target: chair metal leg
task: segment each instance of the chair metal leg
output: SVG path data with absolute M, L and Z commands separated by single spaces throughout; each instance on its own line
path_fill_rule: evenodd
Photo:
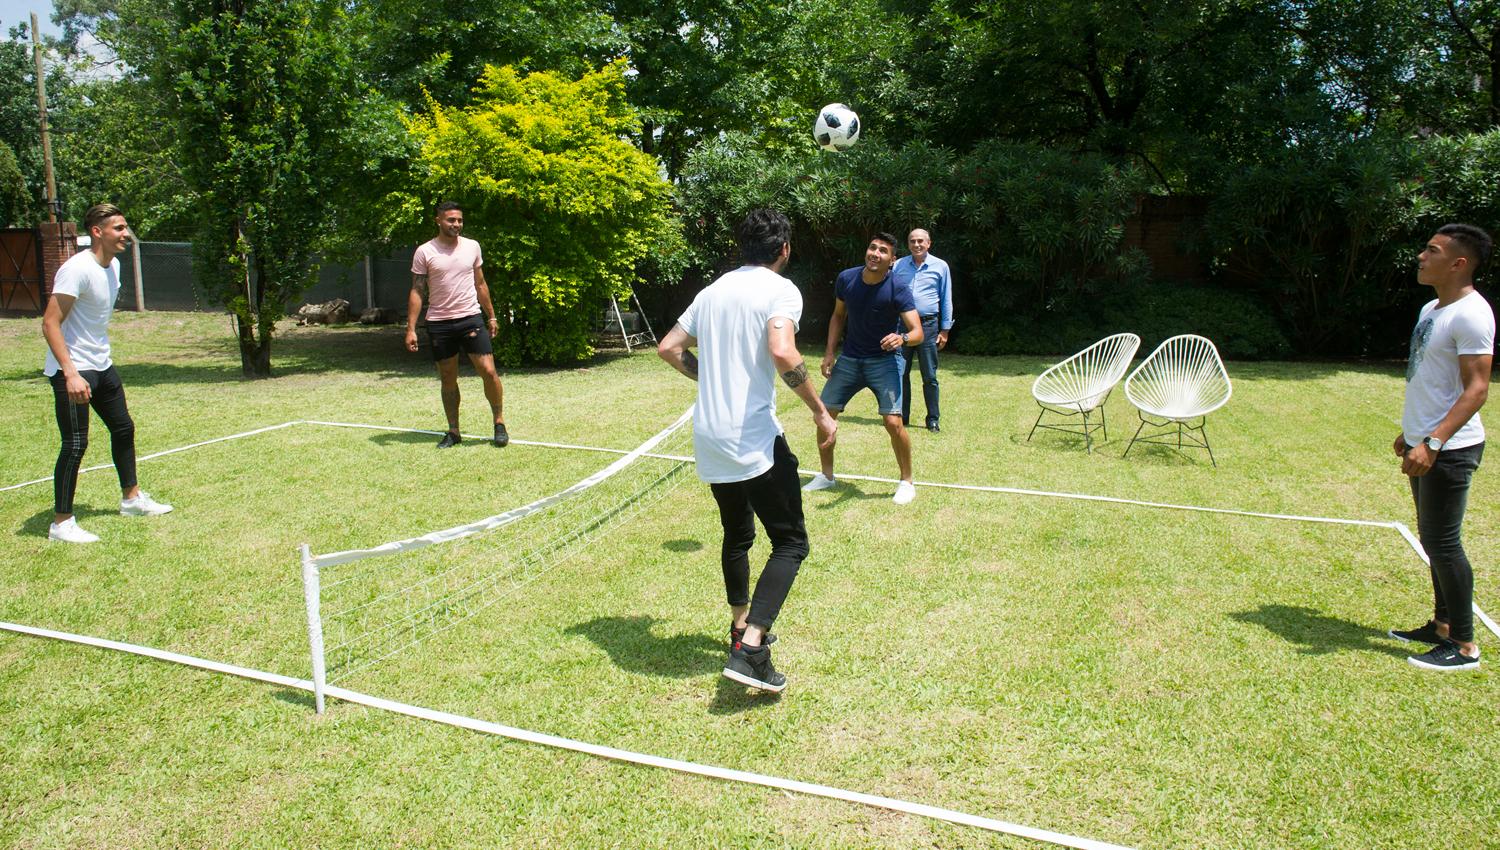
M 1031 439 L 1039 425 L 1041 419 L 1047 411 L 1045 407 L 1043 407 L 1040 412 L 1027 438 L 1028 443 L 1030 439 Z
M 1211 465 L 1216 469 L 1216 463 L 1206 432 L 1206 416 L 1200 428 L 1200 432 L 1203 438 L 1204 447 L 1208 452 L 1211 461 Z
M 1138 428 L 1127 447 L 1122 457 L 1128 457 L 1129 452 L 1138 438 L 1141 431 L 1146 423 L 1146 420 L 1142 417 Z
M 1092 440 L 1089 425 L 1089 410 L 1081 411 L 1083 422 L 1083 433 L 1086 443 L 1086 453 L 1091 455 L 1092 445 Z

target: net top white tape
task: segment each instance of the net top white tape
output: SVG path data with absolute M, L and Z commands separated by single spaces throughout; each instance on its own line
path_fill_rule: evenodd
M 374 547 L 341 551 L 313 556 L 312 563 L 319 568 L 356 561 L 366 558 L 408 551 L 462 538 L 501 527 L 587 490 L 608 479 L 650 451 L 691 419 L 694 409 L 690 406 L 673 423 L 609 465 L 566 489 L 505 512 L 468 523 L 401 540 L 391 541 Z

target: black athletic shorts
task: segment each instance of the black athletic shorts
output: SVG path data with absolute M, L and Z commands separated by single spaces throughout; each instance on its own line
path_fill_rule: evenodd
M 449 320 L 428 321 L 427 328 L 430 345 L 434 361 L 446 360 L 464 352 L 473 355 L 493 354 L 492 341 L 482 312 L 471 316 Z

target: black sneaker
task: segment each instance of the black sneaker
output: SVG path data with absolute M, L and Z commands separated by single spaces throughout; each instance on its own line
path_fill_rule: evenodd
M 1408 662 L 1420 668 L 1439 671 L 1450 671 L 1472 669 L 1477 669 L 1480 665 L 1479 656 L 1469 657 L 1461 652 L 1457 644 L 1450 641 L 1435 647 L 1425 654 L 1407 657 Z
M 1415 629 L 1407 630 L 1399 630 L 1393 629 L 1388 631 L 1389 636 L 1402 641 L 1409 642 L 1425 643 L 1431 645 L 1439 645 L 1447 642 L 1447 638 L 1438 634 L 1436 623 L 1429 620 L 1426 624 Z
M 941 431 L 940 425 L 936 422 L 927 424 L 926 429 L 933 433 L 940 433 Z
M 445 433 L 441 440 L 437 444 L 437 448 L 442 449 L 450 448 L 461 443 L 461 435 L 456 432 L 450 431 Z
M 507 429 L 504 423 L 496 423 L 494 427 L 493 446 L 501 448 L 507 446 L 510 440 Z
M 732 623 L 729 631 L 730 637 L 730 649 L 733 650 L 741 647 L 743 637 L 745 629 L 737 628 Z M 769 632 L 763 632 L 762 637 L 762 646 L 769 646 L 775 643 L 778 637 L 774 634 Z
M 768 647 L 753 648 L 741 646 L 730 651 L 728 661 L 722 672 L 724 677 L 746 686 L 774 693 L 779 693 L 786 688 L 786 677 L 775 670 L 771 662 L 771 651 Z

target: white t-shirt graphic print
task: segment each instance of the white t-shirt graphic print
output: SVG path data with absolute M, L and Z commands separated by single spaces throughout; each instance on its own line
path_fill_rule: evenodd
M 1404 439 L 1409 446 L 1416 446 L 1438 425 L 1463 392 L 1458 356 L 1490 354 L 1494 351 L 1495 331 L 1494 314 L 1488 302 L 1477 292 L 1473 292 L 1439 309 L 1435 299 L 1423 307 L 1411 339 L 1402 423 Z M 1477 444 L 1486 440 L 1480 417 L 1477 413 L 1448 439 L 1444 449 L 1458 449 Z
M 794 332 L 801 317 L 804 300 L 793 282 L 763 266 L 744 266 L 725 274 L 701 291 L 677 323 L 697 341 L 699 367 L 697 407 L 694 418 L 694 445 L 697 473 L 705 483 L 730 483 L 752 479 L 773 467 L 774 440 L 784 431 L 775 415 L 775 365 L 769 353 L 767 323 L 775 316 L 791 321 Z

